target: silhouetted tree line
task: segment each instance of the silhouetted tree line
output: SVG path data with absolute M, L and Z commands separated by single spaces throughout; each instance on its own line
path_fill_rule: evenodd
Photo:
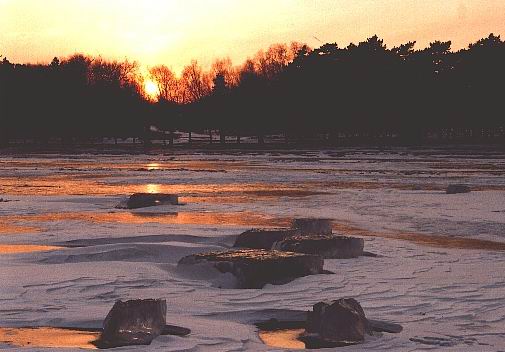
M 144 133 L 146 113 L 149 109 L 149 105 L 144 98 L 141 85 L 141 77 L 138 73 L 138 65 L 127 61 L 121 62 L 110 62 L 97 58 L 93 59 L 79 54 L 61 61 L 56 58 L 48 65 L 26 65 L 12 64 L 5 57 L 0 66 L 0 82 L 2 87 L 1 106 L 3 140 L 20 138 L 31 139 L 40 143 L 46 143 L 49 139 L 58 138 L 64 143 L 72 143 L 76 141 L 107 137 L 115 137 L 140 136 Z
M 216 60 L 207 73 L 194 61 L 183 69 L 179 77 L 167 66 L 162 65 L 150 68 L 149 77 L 158 87 L 159 94 L 154 101 L 143 92 L 143 80 L 137 64 L 129 62 L 108 62 L 101 59 L 75 55 L 60 62 L 57 58 L 49 65 L 13 65 L 5 58 L 0 65 L 2 111 L 2 135 L 4 142 L 8 138 L 34 138 L 41 140 L 57 137 L 63 138 L 138 137 L 148 140 L 153 129 L 171 132 L 180 131 L 211 133 L 218 130 L 223 143 L 226 135 L 235 136 L 240 143 L 240 136 L 257 136 L 260 144 L 266 134 L 281 134 L 297 141 L 316 136 L 331 143 L 338 140 L 356 140 L 372 143 L 380 143 L 388 138 L 405 143 L 422 143 L 429 134 L 439 139 L 488 140 L 495 137 L 505 141 L 505 116 L 503 102 L 505 75 L 505 42 L 492 34 L 458 51 L 451 51 L 451 42 L 434 41 L 427 48 L 416 50 L 414 41 L 389 49 L 376 35 L 360 43 L 341 48 L 336 44 L 326 44 L 315 50 L 298 43 L 273 45 L 268 50 L 259 52 L 240 66 L 234 66 L 229 59 Z M 167 138 L 173 142 L 173 133 L 166 133 Z

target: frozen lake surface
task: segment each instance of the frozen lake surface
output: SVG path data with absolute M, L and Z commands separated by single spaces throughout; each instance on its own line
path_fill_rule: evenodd
M 268 152 L 168 152 L 164 155 L 33 155 L 0 157 L 0 197 L 9 202 L 0 202 L 0 327 L 59 327 L 98 328 L 116 299 L 165 298 L 168 306 L 167 323 L 189 327 L 193 332 L 187 337 L 161 336 L 150 346 L 123 348 L 124 351 L 259 351 L 272 349 L 260 342 L 254 322 L 309 309 L 316 302 L 352 296 L 361 302 L 368 317 L 401 323 L 404 328 L 402 333 L 368 338 L 364 345 L 345 347 L 342 351 L 424 351 L 440 349 L 459 351 L 499 351 L 505 348 L 505 152 L 435 149 L 386 151 L 341 149 L 332 151 Z M 336 274 L 308 276 L 280 286 L 268 285 L 260 290 L 218 289 L 208 281 L 176 269 L 178 260 L 188 254 L 229 247 L 238 234 L 249 228 L 288 225 L 292 217 L 327 217 L 334 220 L 334 232 L 365 237 L 365 249 L 380 256 L 345 260 L 325 260 L 325 268 Z M 178 193 L 184 205 L 152 207 L 133 211 L 115 209 L 115 205 L 133 192 L 155 192 Z M 444 188 L 457 182 L 470 185 L 472 193 L 447 195 Z M 0 344 L 0 349 L 19 349 L 9 344 Z M 24 350 L 40 351 L 40 347 L 28 347 Z

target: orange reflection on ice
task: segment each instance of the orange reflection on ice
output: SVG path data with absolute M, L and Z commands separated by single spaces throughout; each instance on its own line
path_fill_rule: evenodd
M 54 213 L 31 215 L 16 215 L 4 217 L 4 221 L 25 222 L 42 222 L 65 221 L 85 221 L 95 223 L 113 223 L 136 224 L 157 223 L 161 224 L 198 225 L 247 226 L 269 227 L 288 226 L 291 220 L 285 218 L 277 218 L 263 214 L 251 212 L 189 212 L 169 213 L 147 212 L 118 212 L 105 213 L 93 212 L 82 212 L 84 213 L 72 212 Z
M 161 165 L 158 163 L 150 163 L 146 165 L 147 170 L 150 171 L 159 170 L 161 169 Z
M 178 194 L 182 197 L 195 197 L 193 201 L 200 199 L 212 202 L 212 197 L 221 197 L 221 200 L 227 203 L 235 202 L 238 197 L 242 197 L 240 202 L 253 201 L 283 197 L 303 197 L 322 194 L 323 192 L 298 185 L 273 184 L 269 183 L 230 183 L 186 184 L 182 183 L 170 184 L 147 183 L 143 184 L 114 184 L 108 183 L 103 179 L 95 177 L 91 178 L 82 176 L 62 175 L 39 177 L 0 177 L 0 193 L 12 195 L 38 195 L 42 196 L 75 195 L 106 195 L 125 196 L 135 193 L 173 193 Z
M 135 171 L 143 168 L 147 170 L 152 166 L 156 167 L 152 170 L 178 170 L 183 169 L 187 170 L 204 171 L 234 170 L 238 169 L 254 168 L 259 165 L 248 162 L 229 160 L 187 160 L 147 161 L 135 160 L 131 162 L 117 161 L 119 162 L 109 161 L 83 160 L 65 160 L 43 159 L 39 159 L 33 160 L 12 160 L 0 161 L 0 166 L 5 169 L 10 168 L 20 169 L 25 168 L 52 169 L 67 169 L 71 171 L 79 170 L 84 171 L 94 170 L 103 171 Z
M 345 223 L 333 223 L 333 229 L 335 232 L 347 235 L 354 235 L 366 237 L 377 237 L 407 241 L 415 243 L 419 245 L 434 247 L 458 249 L 482 250 L 497 251 L 505 251 L 505 242 L 499 242 L 488 240 L 440 235 L 435 235 L 416 233 L 412 233 L 397 231 L 382 232 L 365 230 Z
M 271 347 L 289 349 L 305 349 L 305 343 L 297 339 L 305 332 L 305 329 L 291 329 L 289 330 L 263 331 L 260 331 L 259 334 L 260 339 L 267 345 Z
M 28 253 L 45 251 L 49 251 L 53 250 L 62 249 L 62 247 L 53 246 L 37 245 L 15 244 L 0 244 L 0 254 L 13 254 Z
M 22 226 L 9 223 L 6 221 L 0 221 L 0 235 L 10 234 L 22 234 L 39 232 L 39 229 L 34 227 Z
M 61 348 L 70 348 L 93 349 L 97 348 L 91 343 L 97 340 L 101 333 L 66 329 L 43 327 L 39 328 L 0 328 L 0 343 L 7 344 L 19 347 Z
M 40 195 L 44 196 L 65 195 L 98 195 L 115 194 L 114 191 L 121 193 L 121 187 L 113 186 L 111 190 L 106 184 L 104 188 L 97 180 L 97 176 L 92 178 L 79 176 L 65 175 L 52 175 L 54 176 L 34 177 L 21 177 L 17 178 L 11 177 L 4 177 L 0 178 L 0 191 L 2 194 L 19 195 Z
M 161 188 L 159 184 L 147 184 L 145 187 L 145 193 L 161 193 L 160 191 L 160 187 Z

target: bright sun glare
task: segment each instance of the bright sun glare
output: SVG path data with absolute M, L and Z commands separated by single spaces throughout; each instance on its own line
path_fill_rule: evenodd
M 148 193 L 160 193 L 161 188 L 159 184 L 147 184 L 145 187 L 145 191 Z
M 157 87 L 156 83 L 151 80 L 146 80 L 144 86 L 145 92 L 149 98 L 155 99 L 158 96 L 159 92 L 158 85 Z

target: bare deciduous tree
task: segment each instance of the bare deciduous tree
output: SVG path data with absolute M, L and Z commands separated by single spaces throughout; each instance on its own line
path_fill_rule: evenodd
M 193 60 L 190 65 L 187 66 L 183 69 L 181 78 L 182 90 L 180 94 L 182 94 L 184 102 L 192 102 L 197 101 L 210 93 L 212 84 L 212 78 L 210 74 L 204 73 L 202 69 L 198 64 L 197 60 Z
M 227 58 L 219 59 L 215 60 L 212 65 L 210 71 L 211 76 L 212 74 L 213 81 L 216 77 L 220 76 L 224 77 L 225 83 L 228 88 L 235 87 L 239 84 L 239 69 L 233 66 L 232 60 L 228 57 Z
M 177 78 L 173 71 L 168 67 L 164 65 L 161 65 L 153 67 L 149 70 L 150 77 L 155 83 L 157 85 L 159 93 L 158 94 L 158 99 L 168 101 L 175 102 L 179 102 L 179 83 Z

